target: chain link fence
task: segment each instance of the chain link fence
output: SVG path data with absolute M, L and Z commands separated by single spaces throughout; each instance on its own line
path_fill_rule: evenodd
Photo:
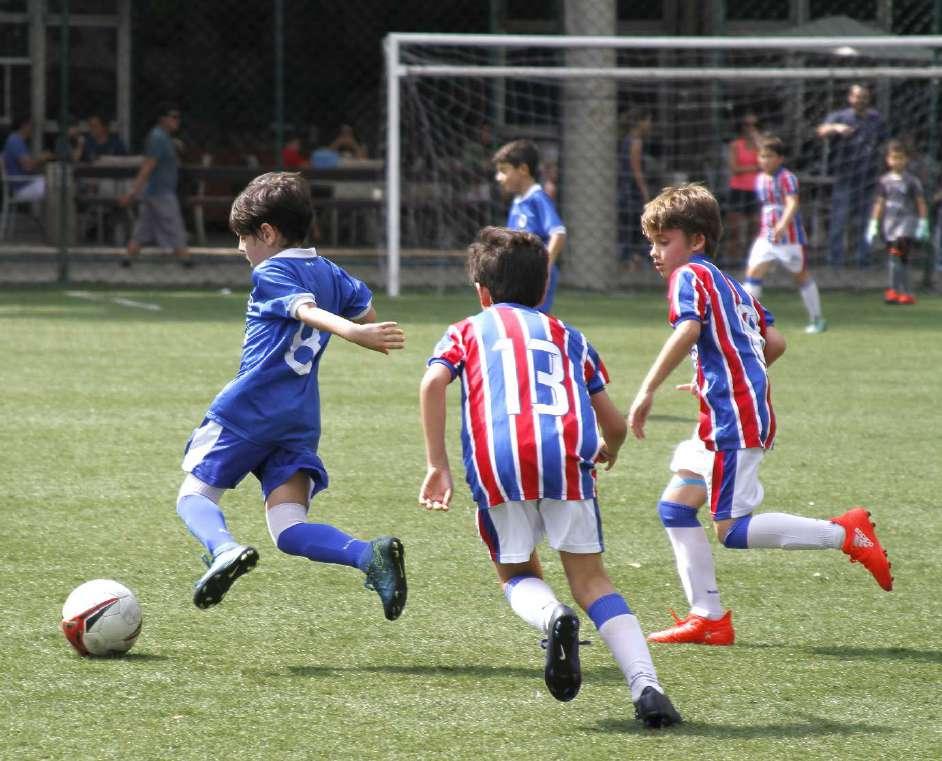
M 25 200 L 6 160 L 0 233 L 0 285 L 47 282 L 159 285 L 243 285 L 248 274 L 227 228 L 229 203 L 253 175 L 297 164 L 310 177 L 317 213 L 311 241 L 376 286 L 387 284 L 385 74 L 382 41 L 391 32 L 512 34 L 730 35 L 806 34 L 810 35 L 933 34 L 942 31 L 942 1 L 873 0 L 734 0 L 702 2 L 683 0 L 504 0 L 467 4 L 409 0 L 396 3 L 208 0 L 196 4 L 184 0 L 5 0 L 0 6 L 0 141 L 18 133 L 35 165 L 19 170 L 44 178 L 43 194 Z M 598 130 L 597 118 L 612 120 L 605 128 L 621 140 L 644 111 L 653 117 L 644 153 L 652 189 L 682 176 L 703 179 L 725 192 L 722 151 L 735 136 L 738 116 L 751 108 L 785 136 L 800 171 L 821 176 L 821 146 L 799 128 L 843 104 L 846 81 L 787 84 L 787 95 L 738 82 L 657 86 L 645 81 L 579 88 L 547 81 L 508 79 L 496 94 L 494 80 L 443 80 L 406 87 L 404 103 L 403 188 L 412 195 L 402 211 L 403 287 L 445 287 L 463 283 L 458 254 L 479 225 L 506 221 L 507 200 L 496 191 L 489 159 L 493 148 L 514 137 L 532 137 L 543 150 L 547 179 L 556 186 L 565 221 L 581 226 L 575 200 L 592 190 L 578 184 L 581 145 Z M 120 266 L 138 207 L 119 202 L 138 171 L 148 135 L 164 104 L 178 108 L 182 118 L 175 139 L 180 172 L 177 190 L 193 267 L 182 267 L 163 248 L 147 246 L 131 268 Z M 908 84 L 874 87 L 875 104 L 893 118 L 894 135 L 910 126 L 932 195 L 939 153 L 935 122 L 936 81 L 914 80 Z M 605 246 L 613 262 L 625 262 L 625 237 L 637 234 L 617 196 L 592 225 L 612 228 L 598 242 L 578 233 L 570 243 L 569 282 L 581 286 L 574 252 Z M 598 54 L 520 49 L 463 58 L 463 63 L 555 65 Z M 731 57 L 644 51 L 612 54 L 616 66 L 708 65 Z M 630 288 L 647 276 L 630 263 L 612 277 L 590 272 L 586 278 Z M 586 130 L 565 121 L 560 103 L 584 100 Z M 617 148 L 591 171 L 623 176 Z M 801 99 L 803 111 L 788 113 L 783 104 Z M 446 115 L 449 127 L 436 127 L 429 114 Z M 850 274 L 838 272 L 834 283 L 851 282 Z

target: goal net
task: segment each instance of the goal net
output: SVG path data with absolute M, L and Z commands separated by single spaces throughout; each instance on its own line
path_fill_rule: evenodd
M 415 261 L 456 262 L 481 225 L 506 223 L 509 203 L 496 185 L 491 157 L 500 144 L 516 139 L 532 139 L 541 153 L 540 183 L 554 198 L 567 230 L 560 284 L 577 288 L 608 291 L 654 281 L 638 224 L 643 202 L 667 185 L 688 181 L 704 182 L 720 199 L 726 228 L 718 255 L 722 265 L 737 273 L 743 267 L 759 218 L 752 187 L 754 128 L 779 136 L 785 145 L 785 166 L 797 176 L 810 263 L 836 265 L 828 272 L 837 282 L 854 277 L 877 177 L 885 171 L 883 151 L 887 137 L 902 141 L 911 155 L 910 171 L 922 180 L 930 203 L 937 177 L 941 37 L 885 37 L 651 38 L 396 34 L 387 37 L 386 232 L 389 292 L 395 295 L 407 276 L 406 265 Z M 865 123 L 851 134 L 821 136 L 818 128 L 848 106 L 849 90 L 858 83 L 870 104 L 859 108 Z M 882 248 L 873 246 L 871 264 L 882 262 Z

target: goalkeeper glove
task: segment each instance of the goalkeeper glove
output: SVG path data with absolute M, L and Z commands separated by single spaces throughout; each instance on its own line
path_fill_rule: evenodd
M 920 241 L 927 241 L 929 238 L 929 224 L 927 218 L 920 218 L 915 232 L 916 239 Z
M 868 246 L 872 244 L 878 233 L 879 225 L 878 219 L 872 218 L 869 223 L 867 229 L 865 239 Z

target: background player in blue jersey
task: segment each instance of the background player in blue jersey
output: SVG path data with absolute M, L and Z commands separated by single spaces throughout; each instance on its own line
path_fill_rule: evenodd
M 775 425 L 767 367 L 785 351 L 785 341 L 774 327 L 772 315 L 736 281 L 717 268 L 710 260 L 723 230 L 716 198 L 702 185 L 685 185 L 666 189 L 645 207 L 641 226 L 652 244 L 651 257 L 657 270 L 668 281 L 669 321 L 674 329 L 645 378 L 631 406 L 627 421 L 636 438 L 644 438 L 644 428 L 657 389 L 688 353 L 695 358 L 695 383 L 678 387 L 695 391 L 701 403 L 698 436 L 677 446 L 671 465 L 674 475 L 658 502 L 658 511 L 673 548 L 679 574 L 690 605 L 689 615 L 672 627 L 647 637 L 654 642 L 730 645 L 735 641 L 731 612 L 722 610 L 710 545 L 696 513 L 708 501 L 717 537 L 727 548 L 840 549 L 869 570 L 883 589 L 892 590 L 890 566 L 865 509 L 858 507 L 828 521 L 781 513 L 752 514 L 764 500 L 758 470 L 766 450 L 772 447 Z
M 534 234 L 486 227 L 469 249 L 468 268 L 484 311 L 449 327 L 429 361 L 420 394 L 428 466 L 418 502 L 429 510 L 448 510 L 453 487 L 445 442 L 446 388 L 457 377 L 462 385 L 463 452 L 467 479 L 478 506 L 478 525 L 512 610 L 547 636 L 544 680 L 556 700 L 571 701 L 580 689 L 579 620 L 545 583 L 536 546 L 544 535 L 559 554 L 574 598 L 589 615 L 628 681 L 637 718 L 650 727 L 662 727 L 681 720 L 661 688 L 637 619 L 609 580 L 602 561 L 602 530 L 595 485 L 595 462 L 613 465 L 627 432 L 624 420 L 604 390 L 607 376 L 599 356 L 579 331 L 537 310 L 547 283 L 547 252 Z
M 497 171 L 496 179 L 505 193 L 514 195 L 507 219 L 507 227 L 516 230 L 522 230 L 536 234 L 547 248 L 550 264 L 549 281 L 543 301 L 538 308 L 543 313 L 551 313 L 555 297 L 559 274 L 557 263 L 566 241 L 566 229 L 559 216 L 553 201 L 536 180 L 539 172 L 539 153 L 535 144 L 528 140 L 516 140 L 505 145 L 496 152 L 493 159 Z
M 299 174 L 274 172 L 256 177 L 233 202 L 229 224 L 253 269 L 241 361 L 237 376 L 218 393 L 203 421 L 188 440 L 182 467 L 187 474 L 178 495 L 177 511 L 187 527 L 209 552 L 209 570 L 197 581 L 193 600 L 199 609 L 218 604 L 236 578 L 253 568 L 259 556 L 255 548 L 238 543 L 228 530 L 219 502 L 225 490 L 233 488 L 250 472 L 261 482 L 270 536 L 281 551 L 316 561 L 353 566 L 366 573 L 365 585 L 380 594 L 386 618 L 392 621 L 402 613 L 407 593 L 402 543 L 389 535 L 369 541 L 359 540 L 330 525 L 307 522 L 310 498 L 328 485 L 327 472 L 317 453 L 320 434 L 318 366 L 332 334 L 382 354 L 404 346 L 404 335 L 395 322 L 376 323 L 371 291 L 364 284 L 312 249 L 299 248 L 310 228 L 313 214 L 309 186 Z

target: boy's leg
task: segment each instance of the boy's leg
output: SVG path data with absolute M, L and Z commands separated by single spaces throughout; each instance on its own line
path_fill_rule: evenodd
M 842 549 L 853 562 L 860 562 L 869 570 L 880 585 L 888 591 L 892 588 L 890 565 L 864 509 L 858 507 L 832 520 L 823 520 L 783 513 L 752 514 L 762 501 L 763 491 L 758 479 L 758 468 L 764 453 L 759 449 L 716 451 L 711 479 L 718 487 L 711 491 L 710 500 L 718 538 L 726 547 L 738 549 L 768 548 L 783 549 Z
M 626 679 L 636 711 L 636 717 L 650 727 L 657 728 L 680 722 L 681 718 L 665 694 L 658 680 L 648 647 L 638 621 L 625 600 L 614 588 L 605 571 L 600 553 L 578 554 L 560 550 L 560 557 L 574 597 L 578 603 L 588 614 Z
M 560 602 L 553 591 L 543 579 L 542 568 L 534 546 L 543 538 L 544 526 L 535 501 L 505 503 L 491 508 L 479 508 L 477 518 L 479 535 L 488 548 L 508 602 L 515 613 L 546 636 L 546 651 L 544 679 L 548 689 L 557 700 L 568 701 L 575 697 L 581 685 L 581 670 L 578 652 L 579 620 L 572 610 Z
M 405 605 L 407 592 L 404 563 L 404 552 L 401 542 L 394 537 L 380 537 L 371 541 L 360 540 L 329 524 L 307 522 L 308 504 L 312 489 L 312 478 L 308 471 L 297 470 L 285 481 L 270 491 L 266 499 L 266 518 L 271 536 L 278 549 L 287 554 L 305 557 L 316 562 L 339 564 L 358 568 L 366 574 L 366 585 L 377 592 L 381 599 L 387 619 L 394 620 L 399 617 Z
M 234 487 L 250 465 L 245 465 L 258 455 L 256 446 L 233 435 L 213 421 L 204 420 L 202 425 L 196 429 L 187 444 L 182 467 L 187 473 L 177 497 L 177 512 L 190 531 L 208 551 L 207 564 L 209 568 L 196 583 L 193 598 L 194 604 L 202 610 L 220 602 L 236 579 L 257 565 L 258 554 L 254 547 L 240 545 L 228 530 L 219 502 L 224 489 Z

